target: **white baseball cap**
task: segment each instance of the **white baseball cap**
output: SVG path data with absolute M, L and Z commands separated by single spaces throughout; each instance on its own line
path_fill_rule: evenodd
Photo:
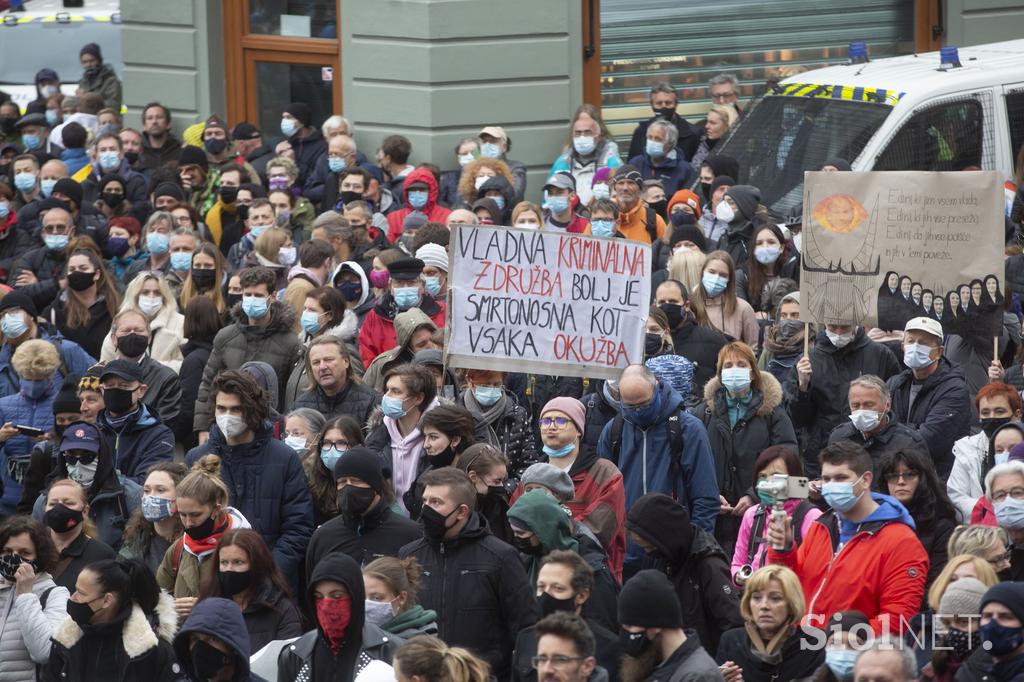
M 936 337 L 941 343 L 944 337 L 942 326 L 937 320 L 927 317 L 916 317 L 909 320 L 905 326 L 905 331 L 910 331 L 915 330 L 922 331 Z

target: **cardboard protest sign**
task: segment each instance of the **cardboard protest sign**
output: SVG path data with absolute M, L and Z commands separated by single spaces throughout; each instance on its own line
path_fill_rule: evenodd
M 817 323 L 857 324 L 888 330 L 902 330 L 910 318 L 924 316 L 939 320 L 945 333 L 977 338 L 999 336 L 1002 321 L 1004 224 L 1003 217 L 1003 192 L 998 173 L 990 171 L 956 172 L 898 172 L 808 172 L 805 179 L 801 297 L 801 320 Z
M 448 365 L 456 367 L 596 378 L 616 378 L 627 365 L 643 362 L 645 325 L 650 299 L 651 273 L 651 246 L 636 242 L 548 231 L 527 230 L 497 226 L 459 225 L 453 228 L 449 280 L 450 301 L 446 327 Z

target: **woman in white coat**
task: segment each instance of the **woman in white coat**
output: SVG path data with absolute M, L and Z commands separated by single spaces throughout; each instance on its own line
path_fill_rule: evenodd
M 66 606 L 69 596 L 67 589 L 56 585 L 49 574 L 57 562 L 59 556 L 46 526 L 26 516 L 12 516 L 0 526 L 0 682 L 36 682 L 36 665 L 42 666 L 48 662 L 51 649 L 51 636 L 56 628 L 66 617 Z
M 164 279 L 152 273 L 140 273 L 127 287 L 120 311 L 135 310 L 144 314 L 149 322 L 151 332 L 150 357 L 179 373 L 183 358 L 181 350 L 183 339 L 184 316 L 178 311 L 178 304 L 170 287 Z M 100 360 L 105 363 L 115 358 L 116 349 L 110 335 L 107 335 L 103 343 Z

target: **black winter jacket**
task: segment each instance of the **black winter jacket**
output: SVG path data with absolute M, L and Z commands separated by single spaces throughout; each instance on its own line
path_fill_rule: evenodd
M 517 480 L 529 466 L 539 461 L 529 416 L 527 410 L 516 402 L 511 394 L 506 393 L 505 412 L 491 426 L 479 420 L 475 425 L 475 442 L 480 443 L 488 443 L 498 448 L 509 459 L 508 476 Z M 457 404 L 466 408 L 466 396 L 468 389 L 457 398 Z
M 910 397 L 913 382 L 913 370 L 907 369 L 888 380 L 892 403 L 892 414 L 895 419 L 917 430 L 926 443 L 940 479 L 947 480 L 953 464 L 952 447 L 955 441 L 970 434 L 972 415 L 972 402 L 965 382 L 958 368 L 943 357 L 937 370 L 924 381 L 911 408 Z
M 385 502 L 381 501 L 364 516 L 355 519 L 340 515 L 324 523 L 314 532 L 306 553 L 306 574 L 310 575 L 320 560 L 329 554 L 339 552 L 346 554 L 362 565 L 382 556 L 396 556 L 402 547 L 422 537 L 422 529 L 419 524 L 393 511 Z
M 319 386 L 314 384 L 313 388 L 298 395 L 291 406 L 291 410 L 302 408 L 310 408 L 323 414 L 326 419 L 330 420 L 338 416 L 347 415 L 352 417 L 361 424 L 365 424 L 371 413 L 379 402 L 379 396 L 372 388 L 362 383 L 350 380 L 345 388 L 333 397 L 327 396 Z
M 100 296 L 89 308 L 90 318 L 86 325 L 73 328 L 67 325 L 66 302 L 67 291 L 63 291 L 57 297 L 49 308 L 43 311 L 42 316 L 60 332 L 61 336 L 78 344 L 86 353 L 95 358 L 100 358 L 104 339 L 109 335 L 113 320 L 108 310 L 106 300 Z M 48 280 L 55 284 L 56 280 Z M 29 285 L 33 287 L 38 285 Z
M 621 654 L 618 636 L 592 619 L 583 617 L 594 636 L 596 644 L 595 655 L 598 666 L 606 670 L 608 674 L 608 682 L 618 682 L 621 662 Z M 532 659 L 537 653 L 536 626 L 530 626 L 520 631 L 516 639 L 515 649 L 513 654 L 512 682 L 537 682 L 536 670 L 532 665 Z
M 598 390 L 584 395 L 581 399 L 586 411 L 583 445 L 596 452 L 602 431 L 607 423 L 613 420 L 618 412 L 617 408 L 608 402 L 604 394 L 602 385 Z
M 828 437 L 828 445 L 843 440 L 850 440 L 865 448 L 871 456 L 875 469 L 876 481 L 878 465 L 887 455 L 908 449 L 915 449 L 923 453 L 928 453 L 927 446 L 919 431 L 898 422 L 889 414 L 889 422 L 881 431 L 866 438 L 849 420 L 839 424 Z
M 795 628 L 775 656 L 766 657 L 756 652 L 746 628 L 741 626 L 730 630 L 723 634 L 718 647 L 716 659 L 720 665 L 730 660 L 741 668 L 744 682 L 774 682 L 778 680 L 799 680 L 812 677 L 818 667 L 824 664 L 825 648 L 813 646 L 814 640 L 800 628 Z
M 889 349 L 869 339 L 862 327 L 858 327 L 853 340 L 843 348 L 836 348 L 829 340 L 824 330 L 819 332 L 810 355 L 812 374 L 807 392 L 800 391 L 796 366 L 792 368 L 785 384 L 786 400 L 793 424 L 800 436 L 804 458 L 805 471 L 809 477 L 816 478 L 820 469 L 817 453 L 827 444 L 830 432 L 838 425 L 848 420 L 849 412 L 848 390 L 850 381 L 862 375 L 871 374 L 886 380 L 900 372 L 900 365 Z
M 511 655 L 517 633 L 537 620 L 539 610 L 525 571 L 515 549 L 497 539 L 488 532 L 485 522 L 474 512 L 458 537 L 438 543 L 422 538 L 402 548 L 399 557 L 413 556 L 419 561 L 424 571 L 420 602 L 423 607 L 438 612 L 439 635 L 448 645 L 464 647 L 490 664 L 492 673 L 498 680 L 507 680 L 511 670 Z
M 288 639 L 300 636 L 303 632 L 299 613 L 293 601 L 272 584 L 267 583 L 261 593 L 244 610 L 243 617 L 249 638 L 251 654 L 255 653 L 274 640 Z
M 32 298 L 37 310 L 42 310 L 52 303 L 60 290 L 58 281 L 63 275 L 67 259 L 66 250 L 52 251 L 44 246 L 31 249 L 13 261 L 6 282 L 13 287 L 22 271 L 33 273 L 38 278 L 36 283 L 16 288 Z M 98 352 L 90 354 L 94 357 L 100 357 Z
M 695 364 L 693 384 L 695 396 L 701 396 L 705 385 L 716 374 L 718 353 L 729 342 L 722 333 L 713 328 L 698 325 L 692 315 L 688 315 L 682 324 L 672 332 L 673 352 L 684 357 Z M 691 396 L 682 396 L 687 400 Z
M 181 348 L 184 358 L 180 369 L 181 395 L 181 408 L 174 426 L 175 438 L 185 446 L 186 450 L 195 447 L 198 443 L 193 426 L 195 411 L 195 405 L 204 370 L 211 353 L 213 345 L 211 340 L 207 340 L 192 338 Z
M 164 424 L 155 409 L 143 404 L 137 412 L 119 429 L 115 429 L 111 424 L 107 410 L 101 410 L 97 418 L 97 424 L 114 450 L 114 455 L 117 469 L 125 476 L 142 484 L 151 465 L 163 461 L 170 462 L 174 457 L 175 443 L 173 433 L 169 427 Z
M 678 132 L 678 140 L 676 146 L 677 152 L 688 162 L 696 151 L 700 141 L 701 129 L 675 114 L 669 121 L 675 124 Z M 664 120 L 661 116 L 656 115 L 647 120 L 639 122 L 633 133 L 630 143 L 628 153 L 624 158 L 631 159 L 646 152 L 646 134 L 651 123 L 658 120 Z

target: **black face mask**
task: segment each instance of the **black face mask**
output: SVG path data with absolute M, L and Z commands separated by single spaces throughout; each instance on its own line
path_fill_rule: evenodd
M 214 532 L 215 524 L 215 517 L 218 512 L 214 512 L 207 520 L 197 526 L 189 528 L 185 528 L 184 531 L 188 536 L 194 540 L 203 540 L 209 537 Z
M 139 159 L 139 155 L 138 152 L 124 152 L 124 159 L 128 162 L 129 166 L 134 166 Z
M 203 292 L 209 290 L 214 286 L 216 271 L 213 269 L 198 269 L 192 268 L 191 273 L 192 281 L 198 291 Z
M 236 209 L 237 214 L 239 219 L 244 221 L 248 219 L 249 210 L 249 206 L 245 204 L 239 204 Z
M 679 304 L 669 303 L 663 303 L 658 306 L 665 314 L 668 320 L 671 329 L 676 329 L 684 320 L 683 306 Z
M 436 542 L 442 541 L 447 530 L 446 522 L 449 517 L 458 511 L 458 507 L 447 515 L 444 515 L 427 505 L 424 505 L 421 512 L 420 521 L 424 530 L 425 537 Z
M 116 193 L 103 192 L 100 197 L 108 207 L 112 209 L 116 208 L 124 202 L 124 195 Z
M 76 271 L 68 273 L 67 280 L 68 285 L 73 291 L 81 292 L 86 290 L 95 283 L 96 272 L 86 272 Z
M 639 657 L 651 646 L 652 642 L 643 631 L 636 633 L 631 633 L 625 630 L 620 630 L 619 640 L 621 652 L 626 655 L 635 658 Z
M 55 424 L 54 429 L 55 435 L 57 436 L 58 442 L 63 436 L 67 428 L 67 425 L 63 425 Z
M 211 138 L 204 141 L 204 147 L 207 153 L 214 155 L 220 154 L 222 152 L 227 148 L 227 140 Z
M 560 612 L 574 613 L 576 608 L 575 599 L 575 594 L 565 599 L 559 599 L 545 592 L 537 597 L 537 601 L 542 613 L 543 618 L 553 613 Z
M 3 131 L 5 133 L 10 133 L 14 131 L 15 125 L 18 118 L 4 117 L 0 119 L 0 131 Z
M 74 510 L 69 508 L 62 504 L 57 504 L 52 509 L 48 510 L 44 513 L 44 523 L 50 528 L 58 533 L 68 532 L 78 526 L 83 520 L 83 512 L 79 510 Z
M 526 555 L 538 557 L 543 555 L 543 548 L 541 544 L 533 545 L 532 542 L 532 537 L 528 538 L 524 538 L 512 535 L 512 545 L 519 551 Z
M 343 191 L 339 193 L 339 197 L 343 204 L 346 204 L 357 201 L 361 201 L 363 197 L 362 193 L 354 191 Z
M 372 504 L 376 494 L 374 490 L 370 488 L 362 488 L 351 485 L 346 485 L 338 493 L 338 506 L 344 515 L 351 518 L 363 516 L 368 510 Z
M 103 391 L 104 402 L 106 410 L 116 415 L 123 415 L 132 411 L 134 407 L 133 395 L 134 391 L 126 389 L 116 388 L 105 388 Z
M 648 207 L 655 211 L 658 216 L 662 217 L 663 221 L 666 217 L 667 213 L 667 199 L 662 199 L 655 202 L 648 202 Z
M 649 357 L 654 356 L 660 353 L 664 346 L 664 342 L 663 338 L 660 334 L 652 333 L 645 333 L 645 355 Z
M 69 617 L 77 624 L 81 627 L 89 625 L 95 613 L 92 609 L 90 603 L 70 601 L 69 599 L 66 604 L 66 611 Z
M 9 582 L 13 582 L 15 574 L 22 563 L 26 563 L 32 566 L 33 570 L 38 572 L 38 568 L 35 561 L 26 561 L 19 555 L 12 552 L 7 554 L 0 555 L 0 575 Z
M 439 454 L 435 456 L 428 456 L 428 461 L 432 467 L 439 468 L 450 466 L 454 460 L 456 454 L 451 446 L 450 446 Z
M 236 305 L 241 302 L 242 294 L 232 294 L 228 293 L 225 297 L 226 304 L 229 309 L 233 308 Z
M 711 183 L 700 182 L 699 184 L 700 192 L 705 204 L 710 203 L 711 197 Z
M 252 581 L 252 571 L 220 571 L 218 574 L 218 580 L 222 591 L 225 596 L 230 597 L 245 591 L 250 585 Z
M 219 195 L 223 203 L 228 204 L 232 204 L 236 201 L 239 189 L 236 187 L 222 186 L 219 190 Z
M 1011 417 L 997 417 L 993 418 L 980 418 L 980 423 L 982 431 L 986 434 L 987 438 L 991 441 L 998 429 L 1011 421 Z
M 203 640 L 197 640 L 191 648 L 190 656 L 193 669 L 199 680 L 209 680 L 215 677 L 226 667 L 232 663 L 232 657 L 224 653 Z
M 139 357 L 145 353 L 149 346 L 149 337 L 139 334 L 128 334 L 123 336 L 117 337 L 116 346 L 118 350 L 125 356 L 129 358 L 135 358 Z
M 671 213 L 670 220 L 673 226 L 678 227 L 684 225 L 694 225 L 696 221 L 695 215 L 684 210 L 681 210 Z
M 665 120 L 672 120 L 676 113 L 676 107 L 667 107 L 663 108 L 654 108 L 653 110 L 655 114 Z

